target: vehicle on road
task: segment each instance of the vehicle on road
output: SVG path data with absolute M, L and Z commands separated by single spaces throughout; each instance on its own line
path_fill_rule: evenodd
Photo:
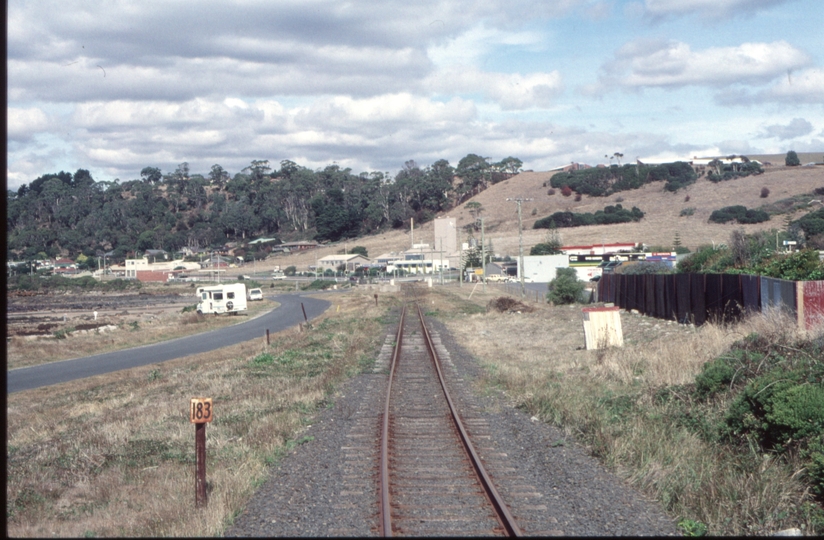
M 200 314 L 213 314 L 230 313 L 235 314 L 239 312 L 247 310 L 247 293 L 245 284 L 240 283 L 238 284 L 231 284 L 217 285 L 206 287 L 201 287 L 196 290 L 200 301 L 197 305 L 197 312 Z
M 276 271 L 272 273 L 272 279 L 275 280 L 282 280 L 286 279 L 286 275 L 282 272 Z
M 263 295 L 262 290 L 258 288 L 254 288 L 249 290 L 249 301 L 262 301 L 263 299 Z

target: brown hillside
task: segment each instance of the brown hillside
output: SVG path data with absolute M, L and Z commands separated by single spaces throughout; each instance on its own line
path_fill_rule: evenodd
M 483 204 L 487 239 L 491 240 L 495 254 L 518 256 L 517 205 L 506 198 L 524 197 L 534 199 L 523 203 L 524 251 L 528 256 L 530 247 L 544 240 L 547 230 L 532 230 L 534 222 L 557 211 L 594 212 L 619 201 L 625 208 L 638 207 L 647 215 L 638 223 L 559 229 L 564 244 L 571 245 L 624 242 L 671 246 L 677 231 L 683 245 L 693 250 L 701 244 L 727 243 L 733 230 L 742 229 L 746 232 L 785 228 L 785 218 L 798 219 L 804 212 L 774 216 L 769 222 L 751 225 L 707 223 L 711 212 L 725 206 L 740 204 L 752 209 L 795 195 L 810 193 L 816 188 L 824 187 L 824 166 L 789 168 L 782 165 L 769 167 L 763 175 L 730 180 L 715 185 L 704 178 L 675 194 L 663 191 L 663 183 L 650 184 L 641 189 L 618 193 L 606 198 L 584 196 L 580 202 L 575 202 L 573 197 L 563 197 L 558 189 L 553 197 L 547 194 L 551 172 L 525 172 L 493 186 L 470 200 Z M 357 245 L 366 247 L 371 258 L 385 252 L 407 250 L 412 240 L 408 230 L 393 231 L 327 246 L 307 253 L 275 256 L 258 265 L 257 269 L 294 265 L 301 271 L 314 264 L 315 258 L 348 250 Z M 414 242 L 434 244 L 434 231 L 432 222 L 415 226 Z M 457 218 L 460 229 L 471 223 L 472 217 L 464 204 L 446 214 Z M 688 207 L 696 208 L 693 216 L 680 217 L 681 210 Z M 764 186 L 771 192 L 766 199 L 759 196 Z M 779 156 L 771 156 L 773 164 L 779 162 Z M 467 241 L 467 234 L 462 230 L 462 240 Z M 819 205 L 814 202 L 810 210 L 818 209 Z

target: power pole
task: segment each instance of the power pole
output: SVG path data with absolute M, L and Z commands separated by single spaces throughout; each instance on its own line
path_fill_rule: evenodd
M 486 257 L 485 238 L 484 233 L 484 219 L 482 216 L 480 219 L 481 223 L 482 241 L 482 259 L 481 263 L 483 287 L 483 292 L 486 293 L 486 275 L 485 271 Z
M 519 269 L 522 298 L 525 298 L 525 290 L 524 267 L 523 251 L 522 228 L 522 202 L 534 200 L 530 198 L 520 198 L 507 198 L 507 201 L 514 201 L 517 203 L 518 215 L 519 245 Z

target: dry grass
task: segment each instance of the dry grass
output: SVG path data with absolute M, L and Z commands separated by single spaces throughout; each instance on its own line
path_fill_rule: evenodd
M 804 335 L 792 321 L 778 313 L 759 314 L 735 325 L 685 326 L 622 312 L 625 347 L 594 351 L 585 351 L 581 306 L 550 307 L 541 304 L 534 313 L 477 312 L 466 317 L 443 317 L 451 332 L 485 367 L 487 385 L 502 389 L 514 405 L 550 423 L 557 425 L 585 444 L 612 469 L 657 500 L 677 519 L 690 519 L 708 524 L 711 534 L 763 534 L 802 524 L 812 531 L 815 520 L 801 510 L 803 501 L 811 500 L 792 460 L 783 463 L 754 453 L 740 453 L 702 439 L 677 421 L 681 385 L 690 385 L 705 363 L 725 353 L 733 343 L 755 332 L 776 343 L 790 343 Z M 438 292 L 457 301 L 466 302 L 467 294 L 453 289 Z M 658 403 L 663 390 L 670 396 L 666 404 Z M 480 308 L 489 299 L 472 296 Z
M 74 323 L 70 321 L 62 325 L 61 329 L 66 337 L 60 340 L 53 336 L 32 338 L 26 337 L 13 337 L 7 343 L 7 369 L 13 369 L 56 361 L 94 355 L 186 336 L 244 322 L 275 308 L 278 304 L 269 299 L 262 302 L 250 302 L 248 311 L 242 316 L 200 316 L 193 312 L 182 313 L 179 305 L 173 309 L 159 309 L 153 313 L 128 317 L 113 315 L 100 317 L 98 322 L 107 324 L 117 329 L 104 331 L 78 332 L 68 332 Z
M 333 308 L 307 332 L 292 330 L 279 334 L 268 349 L 261 339 L 207 354 L 8 396 L 7 425 L 7 533 L 16 537 L 75 536 L 208 536 L 220 534 L 266 476 L 266 466 L 276 462 L 286 449 L 300 442 L 300 433 L 314 411 L 344 378 L 372 363 L 381 341 L 381 319 L 391 298 L 384 294 L 381 307 L 376 307 L 371 294 L 335 296 L 340 310 Z M 215 404 L 215 421 L 207 427 L 207 477 L 211 492 L 207 509 L 194 510 L 194 430 L 187 417 L 189 397 L 212 396 Z

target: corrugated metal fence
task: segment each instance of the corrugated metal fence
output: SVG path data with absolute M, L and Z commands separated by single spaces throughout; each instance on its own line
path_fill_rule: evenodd
M 687 274 L 641 275 L 604 274 L 598 283 L 598 300 L 616 305 L 628 310 L 634 309 L 649 316 L 700 325 L 708 321 L 730 321 L 738 319 L 746 312 L 760 311 L 777 307 L 784 310 L 796 318 L 800 326 L 808 329 L 824 323 L 824 281 L 797 282 L 753 275 L 719 274 Z

